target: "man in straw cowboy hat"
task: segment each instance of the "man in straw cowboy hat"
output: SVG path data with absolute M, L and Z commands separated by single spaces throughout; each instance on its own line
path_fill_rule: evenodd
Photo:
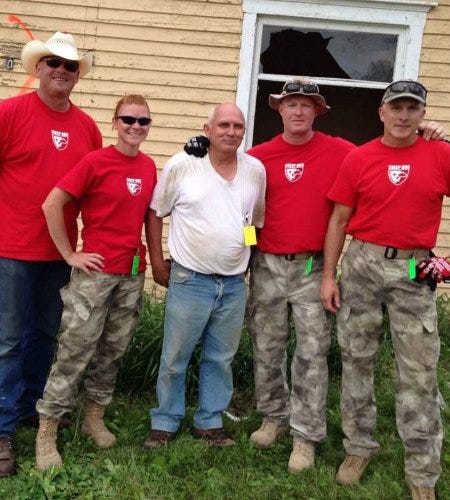
M 316 445 L 326 438 L 326 404 L 328 381 L 327 355 L 330 343 L 330 331 L 328 319 L 320 299 L 323 259 L 323 245 L 328 221 L 333 206 L 326 197 L 344 158 L 354 145 L 343 139 L 318 132 L 313 129 L 315 119 L 330 110 L 316 83 L 306 78 L 297 78 L 285 83 L 281 93 L 269 95 L 269 106 L 280 114 L 283 124 L 283 132 L 269 141 L 251 148 L 247 153 L 261 160 L 266 169 L 267 181 L 265 222 L 258 236 L 257 249 L 251 261 L 250 291 L 247 309 L 247 325 L 253 342 L 254 356 L 255 390 L 258 411 L 263 417 L 262 425 L 249 438 L 256 448 L 267 448 L 290 431 L 294 439 L 288 466 L 289 473 L 297 473 L 314 466 Z M 291 390 L 289 394 L 286 373 L 286 351 L 290 338 L 290 319 L 295 323 L 296 347 L 291 366 Z M 431 121 L 425 133 L 427 137 L 440 137 L 443 128 Z M 186 148 L 192 147 L 194 141 L 189 141 Z
M 73 36 L 67 33 L 56 32 L 45 43 L 34 39 L 24 46 L 21 57 L 24 68 L 31 75 L 39 79 L 39 87 L 37 91 L 7 99 L 0 104 L 0 231 L 0 478 L 15 473 L 16 465 L 11 442 L 16 427 L 20 422 L 31 425 L 36 421 L 35 402 L 40 398 L 54 353 L 55 338 L 59 326 L 62 308 L 59 289 L 69 281 L 70 270 L 50 238 L 41 205 L 56 182 L 88 152 L 101 147 L 102 141 L 100 132 L 94 121 L 69 100 L 70 94 L 78 79 L 90 71 L 93 60 L 92 52 L 80 56 Z M 65 221 L 72 245 L 77 245 L 77 205 L 71 204 L 65 212 Z

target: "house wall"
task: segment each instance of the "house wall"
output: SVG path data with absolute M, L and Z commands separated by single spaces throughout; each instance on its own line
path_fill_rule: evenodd
M 429 96 L 427 100 L 427 116 L 442 123 L 450 135 L 450 0 L 439 0 L 438 7 L 432 9 L 428 15 L 423 42 L 419 76 L 429 91 Z M 444 200 L 444 207 L 436 251 L 440 255 L 450 256 L 450 204 L 448 198 Z M 450 292 L 450 287 L 445 286 L 445 290 Z
M 98 123 L 103 134 L 105 145 L 114 142 L 114 135 L 111 129 L 111 117 L 116 101 L 125 93 L 141 93 L 147 98 L 152 112 L 153 121 L 148 140 L 144 143 L 143 150 L 155 158 L 158 168 L 162 168 L 167 158 L 179 150 L 187 138 L 200 131 L 212 104 L 235 100 L 242 24 L 241 0 L 135 0 L 131 3 L 123 0 L 71 0 L 25 1 L 5 0 L 0 3 L 0 100 L 26 90 L 27 77 L 20 63 L 20 50 L 29 38 L 28 30 L 38 39 L 44 40 L 57 30 L 66 30 L 75 35 L 80 48 L 95 51 L 95 63 L 92 71 L 78 83 L 72 95 L 72 101 L 88 112 Z M 442 122 L 450 132 L 450 0 L 439 0 L 439 6 L 429 12 L 425 33 L 420 68 L 420 78 L 430 90 L 428 112 L 429 118 Z M 450 255 L 450 204 L 446 202 L 438 242 L 438 252 L 443 255 Z M 11 56 L 14 60 L 14 67 L 6 70 L 5 63 Z M 37 81 L 27 82 L 33 88 L 37 88 Z M 153 287 L 149 277 L 146 288 Z
M 162 168 L 167 159 L 181 148 L 188 137 L 198 134 L 212 105 L 235 100 L 241 32 L 241 0 L 135 0 L 131 2 L 120 0 L 86 0 L 12 1 L 8 0 L 0 2 L 0 100 L 23 91 L 27 77 L 20 62 L 20 50 L 29 39 L 25 27 L 38 39 L 46 40 L 53 32 L 67 30 L 74 35 L 80 48 L 95 50 L 94 69 L 76 85 L 71 100 L 90 114 L 97 122 L 103 134 L 105 145 L 114 142 L 115 136 L 111 129 L 111 118 L 116 101 L 126 93 L 141 93 L 147 98 L 151 109 L 153 121 L 148 139 L 142 148 L 155 159 L 158 168 Z M 11 71 L 4 68 L 7 57 L 14 57 L 14 67 Z M 35 79 L 30 86 L 36 88 L 38 83 Z M 148 277 L 147 288 L 152 286 Z

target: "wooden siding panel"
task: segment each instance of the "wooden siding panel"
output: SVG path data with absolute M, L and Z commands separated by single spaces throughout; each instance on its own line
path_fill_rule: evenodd
M 208 23 L 209 28 L 208 32 L 187 30 L 177 26 L 174 22 L 167 26 L 155 27 L 155 19 L 153 20 L 152 29 L 149 31 L 148 24 L 134 25 L 132 33 L 132 37 L 130 37 L 130 26 L 127 18 L 127 23 L 121 22 L 114 23 L 114 28 L 112 28 L 111 23 L 105 23 L 103 18 L 101 22 L 97 23 L 95 36 L 97 37 L 97 49 L 102 49 L 103 43 L 107 46 L 110 42 L 108 39 L 113 37 L 119 39 L 131 39 L 133 43 L 133 49 L 138 52 L 135 48 L 135 43 L 142 41 L 146 43 L 172 43 L 175 38 L 178 44 L 192 45 L 222 47 L 231 47 L 235 48 L 240 46 L 240 37 L 239 33 L 233 33 L 228 27 L 218 20 L 211 19 Z
M 13 0 L 7 3 L 7 13 L 17 14 L 41 40 L 57 29 L 67 29 L 74 34 L 82 47 L 95 50 L 95 64 L 92 72 L 77 85 L 73 94 L 74 101 L 87 109 L 105 130 L 109 123 L 104 116 L 122 93 L 139 92 L 152 99 L 152 108 L 156 113 L 167 104 L 166 116 L 174 115 L 161 124 L 162 136 L 166 127 L 170 128 L 177 122 L 183 138 L 202 122 L 210 106 L 218 102 L 233 100 L 235 95 L 240 42 L 240 24 L 242 15 L 240 1 L 197 1 L 177 0 L 133 2 L 132 6 L 121 0 L 98 2 L 98 7 L 92 7 L 92 1 L 70 0 L 40 2 L 36 0 L 24 2 Z M 25 40 L 23 30 L 7 22 L 5 28 L 0 24 L 1 33 L 0 56 L 18 55 Z M 0 99 L 15 93 L 26 78 L 18 60 L 16 66 L 12 72 L 0 71 L 1 84 Z M 207 18 L 208 32 L 195 31 L 199 26 L 193 20 Z
M 428 19 L 429 23 L 431 23 L 436 20 L 444 20 L 448 21 L 450 17 L 449 10 L 450 12 L 450 0 L 439 0 L 438 8 L 432 8 L 428 15 Z
M 115 135 L 111 128 L 111 118 L 116 101 L 125 93 L 141 93 L 147 98 L 154 119 L 149 136 L 142 149 L 154 158 L 159 168 L 163 167 L 169 157 L 180 150 L 188 137 L 200 133 L 211 106 L 220 102 L 235 100 L 241 38 L 242 13 L 240 0 L 136 0 L 132 2 L 121 0 L 64 0 L 30 1 L 8 0 L 0 5 L 0 99 L 17 94 L 27 78 L 20 62 L 20 52 L 27 39 L 25 32 L 15 23 L 8 22 L 8 15 L 13 14 L 19 17 L 38 39 L 44 40 L 57 30 L 66 30 L 74 34 L 81 50 L 95 50 L 94 69 L 76 85 L 71 97 L 73 102 L 87 111 L 98 123 L 103 133 L 105 145 L 115 143 Z M 15 57 L 15 68 L 8 72 L 1 62 L 11 56 Z M 147 273 L 146 289 L 153 289 L 150 269 Z M 31 88 L 37 88 L 38 82 L 34 81 Z M 164 227 L 164 242 L 168 236 Z
M 435 47 L 431 46 L 426 48 L 430 50 L 424 50 L 420 61 L 424 64 L 429 63 L 433 63 L 449 65 L 450 63 L 450 50 L 444 50 L 437 46 Z M 445 39 L 440 42 L 445 43 L 449 39 L 445 40 Z
M 98 7 L 103 7 L 112 12 L 116 9 L 130 11 L 154 12 L 155 13 L 163 12 L 169 14 L 176 14 L 196 16 L 200 17 L 205 16 L 217 18 L 241 17 L 240 12 L 241 0 L 216 0 L 215 2 L 207 0 L 193 1 L 195 0 L 134 0 L 132 3 L 132 9 L 127 6 L 122 0 L 97 0 Z
M 228 77 L 232 77 L 236 86 L 237 65 L 235 61 L 227 61 L 187 60 L 180 57 L 171 57 L 169 70 L 167 57 L 128 54 L 120 54 L 112 52 L 97 52 L 95 56 L 94 76 L 113 81 L 133 81 L 137 82 L 152 79 L 162 78 L 161 84 L 164 85 L 171 81 L 176 81 L 183 86 L 186 78 L 192 80 L 201 75 L 208 75 L 215 79 L 217 85 L 222 86 Z M 197 83 L 196 88 L 202 88 Z
M 426 24 L 421 55 L 420 78 L 430 91 L 427 101 L 427 117 L 442 123 L 450 135 L 450 0 L 440 0 L 438 7 L 431 9 Z M 437 255 L 450 255 L 450 200 L 445 199 L 437 242 L 436 251 Z M 447 284 L 438 288 L 448 293 L 450 288 Z
M 170 65 L 171 59 L 184 59 L 187 70 L 193 72 L 195 69 L 196 60 L 203 61 L 216 61 L 228 63 L 231 62 L 237 63 L 239 55 L 239 47 L 228 47 L 196 46 L 198 45 L 189 46 L 174 41 L 165 43 L 155 42 L 150 43 L 143 41 L 133 41 L 121 39 L 116 39 L 113 44 L 103 49 L 99 48 L 96 56 L 95 63 L 101 65 L 106 50 L 112 51 L 116 66 L 122 63 L 128 64 L 132 67 L 139 68 L 148 56 L 162 57 L 167 59 L 166 65 Z
M 0 4 L 0 99 L 17 94 L 27 77 L 18 59 L 26 37 L 22 29 L 7 21 L 10 13 L 20 17 L 39 39 L 46 39 L 53 31 L 66 29 L 75 35 L 81 48 L 95 50 L 95 64 L 92 72 L 77 85 L 72 96 L 73 102 L 83 107 L 99 123 L 106 144 L 115 143 L 115 136 L 111 129 L 111 115 L 116 101 L 125 93 L 142 93 L 148 100 L 154 120 L 150 132 L 149 140 L 144 143 L 143 150 L 153 156 L 160 169 L 170 156 L 181 149 L 186 138 L 199 133 L 211 106 L 218 102 L 234 100 L 237 80 L 242 18 L 241 0 L 136 0 L 132 2 L 121 0 L 27 0 L 5 0 Z M 450 0 L 441 0 L 438 6 L 430 11 L 425 31 L 420 68 L 420 78 L 430 90 L 427 117 L 442 122 L 450 132 Z M 450 204 L 447 199 L 443 209 L 441 229 L 438 240 L 438 254 L 450 255 Z M 16 58 L 14 70 L 8 72 L 1 63 L 10 55 Z M 150 277 L 147 286 L 151 286 Z
M 97 21 L 120 25 L 126 20 L 127 23 L 137 27 L 150 25 L 157 28 L 178 29 L 186 30 L 194 35 L 198 31 L 206 33 L 212 30 L 216 30 L 217 25 L 219 25 L 219 31 L 228 34 L 236 34 L 240 35 L 241 16 L 233 16 L 222 18 L 215 13 L 211 16 L 205 15 L 191 15 L 187 12 L 176 14 L 171 14 L 166 11 L 158 12 L 152 12 L 116 10 L 116 11 L 103 9 L 99 12 Z

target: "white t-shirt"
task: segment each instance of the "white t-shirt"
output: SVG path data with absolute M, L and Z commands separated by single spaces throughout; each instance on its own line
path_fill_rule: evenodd
M 260 161 L 244 153 L 237 151 L 237 173 L 231 182 L 221 177 L 212 166 L 208 154 L 203 158 L 197 158 L 182 152 L 169 159 L 156 186 L 151 205 L 160 218 L 170 214 L 168 246 L 172 258 L 184 267 L 205 274 L 219 273 L 225 275 L 233 275 L 246 271 L 250 254 L 250 247 L 244 245 L 244 225 L 254 225 L 261 228 L 264 220 L 265 196 L 265 169 Z

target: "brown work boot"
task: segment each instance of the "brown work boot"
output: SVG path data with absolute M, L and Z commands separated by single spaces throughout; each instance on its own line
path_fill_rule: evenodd
M 250 440 L 256 448 L 262 449 L 268 447 L 277 441 L 282 437 L 288 433 L 290 425 L 287 421 L 280 419 L 269 418 L 265 417 L 259 429 L 253 432 L 250 436 Z
M 193 435 L 197 438 L 206 440 L 211 446 L 216 447 L 230 447 L 236 444 L 234 440 L 228 436 L 224 428 L 223 427 L 204 430 L 200 429 L 194 427 L 192 431 Z
M 100 448 L 110 448 L 116 444 L 116 438 L 106 427 L 103 420 L 105 409 L 106 407 L 91 400 L 86 400 L 86 408 L 85 417 L 81 429 L 82 433 L 93 438 L 96 444 Z
M 156 429 L 152 429 L 144 442 L 144 448 L 147 449 L 158 448 L 166 446 L 168 442 L 174 439 L 176 435 L 176 432 L 172 432 L 161 430 Z
M 435 487 L 430 487 L 418 486 L 414 485 L 409 477 L 406 477 L 406 484 L 411 494 L 412 500 L 435 500 L 436 496 L 435 495 Z
M 293 474 L 295 474 L 314 466 L 315 454 L 315 446 L 312 442 L 306 441 L 300 439 L 294 438 L 293 445 L 292 453 L 291 453 L 288 465 L 288 471 Z
M 7 477 L 12 475 L 16 473 L 16 464 L 15 457 L 13 452 L 12 443 L 12 436 L 2 436 L 0 439 L 0 478 Z
M 355 484 L 359 482 L 366 468 L 370 461 L 370 459 L 363 457 L 355 455 L 347 455 L 340 467 L 338 471 L 336 476 L 336 480 L 339 484 L 344 485 L 350 485 Z
M 57 438 L 58 420 L 47 417 L 41 414 L 40 417 L 40 423 L 38 433 L 37 433 L 35 446 L 36 462 L 37 470 L 44 471 L 53 466 L 59 467 L 62 466 L 62 460 L 60 455 L 57 450 Z

